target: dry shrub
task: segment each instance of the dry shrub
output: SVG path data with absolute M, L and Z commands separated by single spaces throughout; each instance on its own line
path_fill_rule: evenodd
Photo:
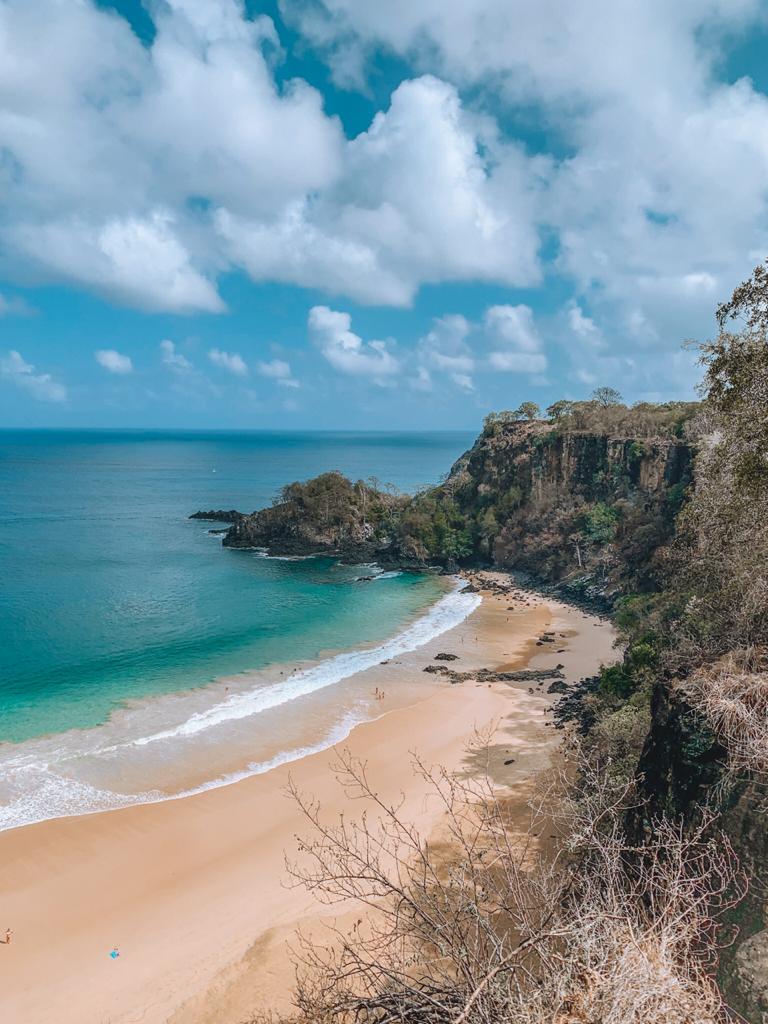
M 650 708 L 647 696 L 643 693 L 636 695 L 618 708 L 611 710 L 596 701 L 597 709 L 596 719 L 587 736 L 579 739 L 583 755 L 597 767 L 602 767 L 618 781 L 628 783 L 635 778 L 638 763 L 650 726 Z
M 504 802 L 487 782 L 468 782 L 416 763 L 415 770 L 428 780 L 446 815 L 439 850 L 370 787 L 364 765 L 343 754 L 336 770 L 351 799 L 360 800 L 361 815 L 329 824 L 316 803 L 297 791 L 293 794 L 310 827 L 310 836 L 300 842 L 300 861 L 289 868 L 294 883 L 309 887 L 324 904 L 346 904 L 351 899 L 368 909 L 348 932 L 332 927 L 325 946 L 304 942 L 297 950 L 296 1012 L 282 1024 L 506 1024 L 720 1024 L 728 1019 L 712 975 L 716 954 L 716 919 L 734 900 L 738 871 L 726 837 L 712 834 L 709 820 L 687 835 L 682 828 L 663 820 L 648 846 L 629 846 L 619 824 L 631 790 L 585 765 L 581 794 L 565 793 L 554 827 L 566 837 L 558 854 L 546 862 L 534 854 L 541 817 L 524 836 L 514 829 Z
M 764 648 L 752 648 L 731 653 L 696 673 L 687 684 L 687 688 L 700 712 L 707 720 L 718 739 L 727 750 L 729 774 L 752 773 L 759 776 L 768 775 L 768 651 Z

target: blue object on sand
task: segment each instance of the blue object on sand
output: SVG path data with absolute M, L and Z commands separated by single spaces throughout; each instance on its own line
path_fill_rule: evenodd
M 109 956 L 113 959 L 115 959 L 120 956 L 120 955 L 119 951 L 115 948 L 110 951 Z

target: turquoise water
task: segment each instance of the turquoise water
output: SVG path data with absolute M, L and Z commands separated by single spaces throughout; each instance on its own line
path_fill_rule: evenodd
M 324 652 L 384 641 L 435 602 L 443 591 L 435 578 L 402 574 L 367 583 L 355 582 L 362 570 L 321 559 L 285 561 L 224 549 L 205 524 L 186 518 L 198 508 L 235 508 L 248 511 L 268 503 L 282 483 L 336 468 L 355 478 L 373 475 L 406 491 L 435 482 L 473 441 L 469 434 L 330 434 L 4 431 L 0 433 L 0 740 L 19 742 L 41 735 L 97 726 L 125 702 L 204 685 L 217 678 L 279 662 L 317 658 Z

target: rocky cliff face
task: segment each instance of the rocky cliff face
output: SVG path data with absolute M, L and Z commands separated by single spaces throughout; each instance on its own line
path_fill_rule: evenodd
M 444 487 L 453 491 L 460 508 L 476 522 L 476 554 L 481 554 L 485 538 L 487 558 L 498 566 L 527 570 L 542 579 L 555 582 L 572 578 L 609 594 L 629 585 L 644 590 L 650 586 L 654 553 L 669 539 L 677 511 L 691 478 L 691 450 L 684 442 L 665 439 L 636 439 L 586 433 L 560 431 L 544 423 L 511 423 L 480 437 L 471 451 L 457 463 Z
M 351 561 L 372 559 L 414 567 L 438 564 L 453 570 L 457 563 L 481 563 L 528 571 L 547 582 L 567 581 L 572 588 L 589 589 L 606 600 L 631 584 L 634 588 L 651 585 L 647 577 L 655 553 L 670 535 L 676 505 L 689 482 L 691 458 L 687 445 L 673 440 L 643 440 L 561 430 L 550 424 L 513 422 L 483 432 L 471 450 L 459 459 L 443 484 L 413 497 L 395 498 L 331 473 L 285 489 L 283 501 L 250 515 L 226 514 L 232 525 L 223 542 L 227 547 L 263 547 L 275 554 L 329 553 Z
M 500 426 L 495 432 L 481 435 L 473 447 L 452 469 L 450 479 L 474 482 L 476 496 L 493 492 L 499 496 L 510 487 L 519 487 L 523 500 L 539 505 L 581 496 L 586 501 L 613 499 L 634 494 L 655 495 L 685 479 L 690 472 L 691 451 L 684 442 L 664 439 L 635 439 L 579 432 L 560 431 L 545 423 L 525 423 L 515 422 Z
M 304 555 L 314 553 L 322 553 L 336 556 L 344 560 L 363 560 L 374 557 L 379 549 L 372 525 L 359 519 L 351 519 L 338 523 L 284 514 L 285 510 L 280 505 L 259 511 L 250 515 L 242 516 L 235 520 L 223 539 L 224 546 L 236 548 L 262 548 L 276 555 Z
M 224 536 L 223 545 L 234 548 L 262 548 L 275 555 L 302 555 L 320 553 L 331 555 L 346 561 L 364 561 L 378 557 L 384 561 L 392 544 L 391 526 L 403 499 L 380 492 L 361 481 L 353 483 L 337 472 L 328 472 L 308 481 L 289 484 L 283 488 L 281 499 L 271 506 L 248 515 L 230 514 L 231 527 Z M 198 514 L 208 518 L 209 513 Z

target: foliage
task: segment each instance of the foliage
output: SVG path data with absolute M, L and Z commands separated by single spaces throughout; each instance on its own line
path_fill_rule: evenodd
M 598 503 L 581 515 L 581 528 L 587 541 L 598 544 L 610 543 L 616 536 L 617 526 L 620 514 L 617 506 L 610 506 L 603 503 Z
M 383 802 L 366 776 L 365 767 L 343 752 L 337 770 L 346 794 L 360 806 L 360 815 L 351 810 L 336 822 L 328 821 L 320 805 L 295 789 L 291 790 L 310 832 L 299 844 L 299 860 L 289 868 L 295 883 L 309 889 L 331 907 L 352 901 L 363 910 L 349 930 L 330 925 L 326 944 L 307 940 L 299 947 L 296 1010 L 283 1024 L 605 1024 L 724 1024 L 729 1019 L 711 974 L 716 956 L 715 921 L 737 902 L 743 887 L 728 840 L 712 832 L 708 818 L 688 834 L 679 826 L 660 819 L 650 841 L 632 847 L 622 829 L 622 813 L 633 788 L 584 763 L 578 768 L 585 784 L 576 791 L 560 776 L 555 807 L 550 793 L 547 825 L 563 837 L 554 865 L 535 860 L 532 842 L 542 823 L 535 818 L 528 832 L 513 831 L 506 804 L 486 779 L 473 784 L 416 762 L 415 769 L 425 779 L 443 813 L 445 842 L 443 857 L 402 814 L 400 805 Z M 627 726 L 605 724 L 624 735 Z
M 695 490 L 679 517 L 672 586 L 684 609 L 674 624 L 677 661 L 695 664 L 710 660 L 732 650 L 768 643 L 768 340 L 764 311 L 768 306 L 768 276 L 756 272 L 752 280 L 735 291 L 733 300 L 720 309 L 746 316 L 748 327 L 737 336 L 722 330 L 715 340 L 702 346 L 702 363 L 707 368 L 703 387 L 706 394 L 703 410 L 694 423 L 698 444 L 695 466 Z M 754 306 L 744 307 L 747 295 Z
M 572 413 L 575 402 L 565 399 L 561 399 L 556 401 L 546 409 L 546 413 L 549 419 L 556 422 L 568 417 Z
M 649 684 L 653 681 L 658 661 L 658 651 L 650 640 L 632 642 L 627 649 L 623 660 L 601 670 L 599 689 L 604 695 L 626 699 L 644 684 Z
M 715 316 L 722 333 L 729 320 L 740 319 L 744 321 L 747 332 L 764 336 L 768 331 L 768 259 L 764 265 L 757 265 L 750 278 L 735 289 L 730 300 L 718 306 Z
M 530 401 L 525 401 L 514 411 L 513 415 L 519 420 L 535 421 L 540 415 L 540 408 L 537 403 Z
M 622 396 L 614 387 L 602 386 L 595 389 L 592 394 L 591 399 L 604 408 L 611 406 L 622 404 Z

